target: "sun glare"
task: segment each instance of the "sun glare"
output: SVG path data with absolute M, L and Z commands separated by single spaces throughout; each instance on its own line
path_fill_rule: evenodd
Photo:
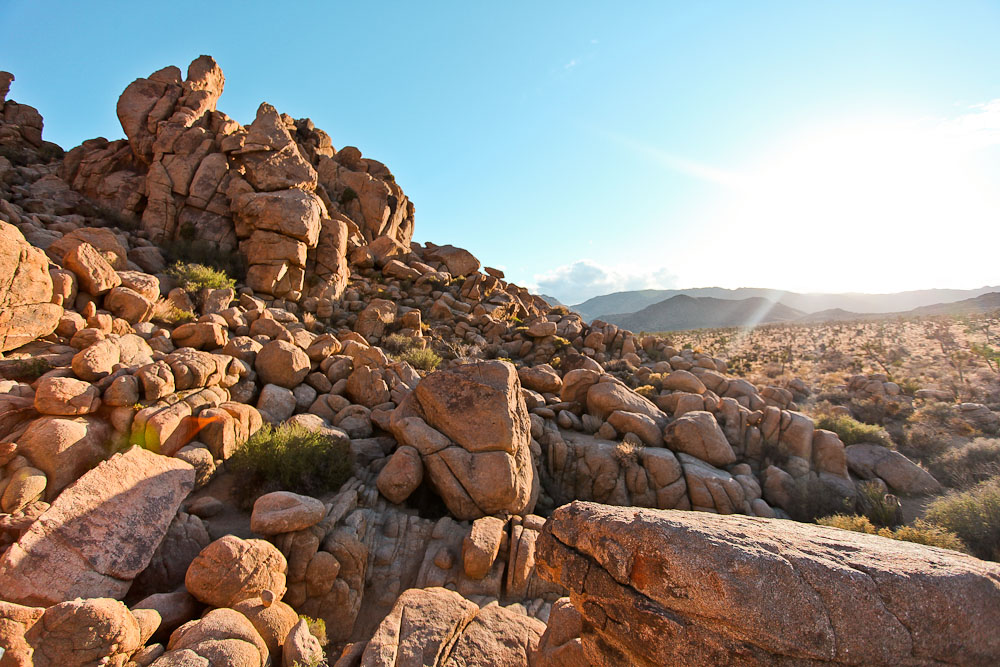
M 994 234 L 1000 219 L 1000 197 L 986 175 L 996 175 L 996 165 L 987 165 L 985 152 L 988 148 L 940 123 L 875 121 L 838 126 L 797 136 L 740 172 L 721 209 L 713 213 L 712 228 L 727 227 L 740 237 L 740 256 L 745 259 L 761 258 L 755 279 L 766 285 L 778 285 L 803 291 L 891 291 L 936 286 L 963 286 L 975 272 L 975 263 L 990 256 L 978 239 Z M 989 270 L 981 270 L 984 284 Z

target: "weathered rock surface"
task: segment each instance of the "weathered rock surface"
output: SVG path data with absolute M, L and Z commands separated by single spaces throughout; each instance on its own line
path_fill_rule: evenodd
M 612 507 L 576 502 L 558 509 L 543 529 L 537 548 L 538 564 L 542 575 L 567 587 L 574 607 L 583 615 L 583 649 L 591 664 L 764 664 L 833 661 L 854 664 L 930 664 L 940 662 L 986 664 L 1000 654 L 1000 637 L 993 630 L 1000 616 L 1000 567 L 959 553 L 869 535 L 779 520 Z
M 940 493 L 941 486 L 930 473 L 897 451 L 888 449 L 880 445 L 862 443 L 848 446 L 845 449 L 848 469 L 864 479 L 881 477 L 894 491 L 905 494 L 921 494 Z
M 501 665 L 526 665 L 544 630 L 544 624 L 537 620 L 495 605 L 480 608 L 457 593 L 443 588 L 409 589 L 401 595 L 390 614 L 384 619 L 367 645 L 360 663 L 366 666 L 411 666 L 425 665 L 437 667 L 480 664 Z
M 209 544 L 190 565 L 185 576 L 185 586 L 190 593 L 203 603 L 218 607 L 228 607 L 242 600 L 259 596 L 265 591 L 272 591 L 279 600 L 285 591 L 287 564 L 285 557 L 270 543 L 259 539 L 244 540 L 233 535 L 227 535 Z
M 529 450 L 530 425 L 517 374 L 513 366 L 506 362 L 490 361 L 463 365 L 430 374 L 419 382 L 415 390 L 392 415 L 392 429 L 399 442 L 413 447 L 421 454 L 427 476 L 454 516 L 461 519 L 470 519 L 501 512 L 520 514 L 530 512 L 537 499 L 539 484 Z
M 39 667 L 82 667 L 94 665 L 108 665 L 114 667 L 124 667 L 132 653 L 142 644 L 139 623 L 126 606 L 119 601 L 105 598 L 69 600 L 50 607 L 26 634 L 26 639 L 33 649 L 33 664 Z
M 192 621 L 178 628 L 171 636 L 165 653 L 152 664 L 157 667 L 185 667 L 197 665 L 213 666 L 230 665 L 242 667 L 262 667 L 269 664 L 268 647 L 249 619 L 235 609 L 222 608 L 211 610 L 200 619 Z
M 271 535 L 302 530 L 318 523 L 325 515 L 325 507 L 322 502 L 314 498 L 285 491 L 279 491 L 262 495 L 255 501 L 251 518 L 251 531 L 261 535 Z
M 4 221 L 0 221 L 0 352 L 4 352 L 21 346 L 37 338 L 48 335 L 56 329 L 63 312 L 62 307 L 52 303 L 53 287 L 48 268 L 48 259 L 43 251 L 30 245 L 18 229 Z
M 52 505 L 0 559 L 0 589 L 7 600 L 24 604 L 51 605 L 78 597 L 95 598 L 103 597 L 122 598 L 128 590 L 133 578 L 147 566 L 182 501 L 193 488 L 194 470 L 181 460 L 164 457 L 135 447 L 126 452 L 116 455 L 85 474 L 54 501 Z

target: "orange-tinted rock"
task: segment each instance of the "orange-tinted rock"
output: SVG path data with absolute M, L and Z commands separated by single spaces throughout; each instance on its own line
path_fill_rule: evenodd
M 53 287 L 48 268 L 48 260 L 42 251 L 28 244 L 19 230 L 6 222 L 0 221 L 0 352 L 17 348 L 35 339 L 52 333 L 58 325 L 63 312 L 62 307 L 52 303 Z

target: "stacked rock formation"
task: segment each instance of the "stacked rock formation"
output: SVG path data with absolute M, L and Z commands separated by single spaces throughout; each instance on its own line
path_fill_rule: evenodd
M 66 154 L 43 140 L 40 114 L 5 98 L 12 77 L 0 73 L 0 565 L 0 665 L 125 665 L 464 664 L 555 665 L 828 662 L 885 664 L 986 663 L 999 651 L 987 627 L 997 622 L 999 576 L 995 567 L 958 554 L 789 522 L 854 502 L 857 483 L 874 481 L 900 495 L 938 492 L 935 479 L 901 454 L 872 443 L 844 444 L 797 410 L 805 385 L 759 386 L 728 374 L 725 361 L 548 305 L 459 247 L 413 242 L 413 207 L 386 167 L 349 146 L 336 151 L 327 133 L 264 104 L 246 127 L 216 109 L 225 79 L 216 61 L 202 55 L 186 71 L 171 66 L 130 84 L 118 102 L 125 140 L 90 140 Z M 259 495 L 249 513 L 237 503 L 230 460 L 263 425 L 297 425 L 334 451 L 349 452 L 350 478 L 320 494 L 289 488 Z M 190 287 L 166 270 L 168 263 L 208 248 L 208 256 L 235 258 L 234 286 Z M 972 424 L 993 424 L 988 406 L 957 406 Z M 848 379 L 857 390 L 893 392 L 887 381 Z

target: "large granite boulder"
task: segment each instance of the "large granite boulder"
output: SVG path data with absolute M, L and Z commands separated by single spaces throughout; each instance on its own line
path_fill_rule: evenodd
M 0 352 L 14 349 L 37 338 L 51 334 L 56 328 L 63 313 L 63 307 L 52 303 L 53 287 L 48 269 L 49 261 L 43 251 L 30 245 L 19 230 L 6 222 L 0 221 Z
M 868 535 L 782 520 L 605 506 L 575 501 L 554 511 L 537 542 L 537 569 L 542 576 L 565 586 L 583 618 L 582 640 L 586 657 L 594 665 L 806 664 L 814 661 L 853 664 L 990 664 L 1000 655 L 1000 566 L 952 551 Z
M 391 427 L 398 441 L 416 449 L 422 458 L 428 479 L 456 518 L 471 519 L 503 512 L 515 514 L 529 513 L 537 500 L 539 485 L 530 450 L 530 424 L 517 373 L 511 364 L 499 360 L 462 365 L 428 375 L 392 414 Z
M 77 598 L 123 598 L 135 577 L 146 568 L 182 502 L 194 486 L 194 470 L 189 464 L 134 447 L 98 465 L 65 490 L 0 559 L 0 589 L 5 599 L 23 604 L 46 606 Z
M 372 667 L 419 666 L 438 667 L 468 665 L 527 665 L 529 655 L 534 651 L 545 628 L 541 621 L 493 604 L 482 608 L 455 592 L 442 588 L 408 589 L 398 599 L 391 612 L 386 616 L 365 648 L 360 664 Z

